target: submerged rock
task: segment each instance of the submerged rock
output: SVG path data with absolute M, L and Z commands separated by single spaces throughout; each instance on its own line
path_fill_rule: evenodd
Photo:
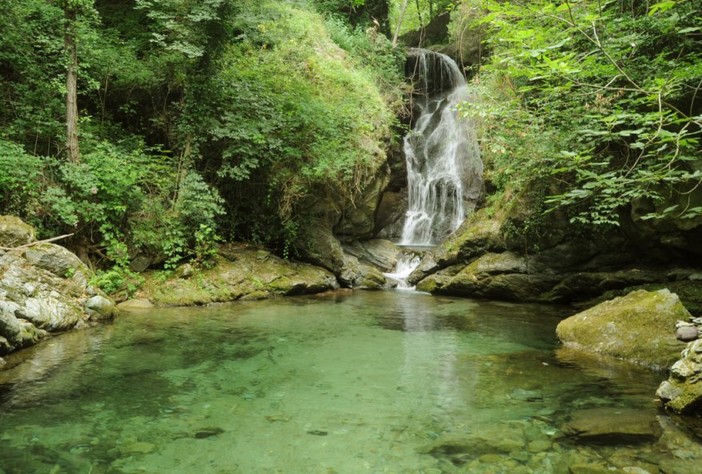
M 665 408 L 680 414 L 695 414 L 702 405 L 702 340 L 696 340 L 689 343 L 682 353 L 682 358 L 672 366 L 669 379 L 663 382 L 659 387 L 656 394 Z
M 561 431 L 567 436 L 572 438 L 581 443 L 590 444 L 605 444 L 610 445 L 654 442 L 660 436 L 662 431 L 655 416 L 644 413 L 640 410 L 615 408 L 592 408 L 573 412 L 570 421 L 561 427 Z
M 139 299 L 133 299 L 121 302 L 117 306 L 118 309 L 123 311 L 147 310 L 155 307 L 153 303 L 147 299 L 143 298 Z
M 556 330 L 558 337 L 567 347 L 617 358 L 639 365 L 660 369 L 668 367 L 677 359 L 682 344 L 676 340 L 674 331 L 676 320 L 689 319 L 690 315 L 676 295 L 667 290 L 651 292 L 639 290 L 622 297 L 608 301 L 561 321 Z

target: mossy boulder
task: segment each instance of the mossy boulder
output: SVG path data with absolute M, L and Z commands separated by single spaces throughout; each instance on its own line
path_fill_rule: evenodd
M 283 260 L 266 250 L 241 244 L 224 246 L 214 268 L 197 270 L 192 274 L 176 276 L 164 279 L 163 274 L 152 272 L 144 274 L 146 281 L 138 296 L 158 306 L 181 306 L 198 305 L 239 300 L 261 299 L 280 296 L 287 296 L 318 293 L 338 288 L 335 276 L 327 270 L 312 265 Z
M 0 218 L 0 247 L 16 247 L 30 243 L 35 241 L 35 231 L 33 227 L 23 222 L 22 220 L 15 216 L 1 215 Z
M 495 215 L 488 209 L 480 209 L 468 217 L 461 226 L 450 238 L 434 251 L 425 253 L 419 266 L 408 278 L 409 283 L 416 284 L 431 274 L 458 263 L 467 262 L 488 252 L 501 251 L 505 248 L 501 230 L 504 223 L 504 214 Z
M 635 364 L 657 369 L 668 368 L 677 358 L 683 345 L 675 338 L 675 325 L 677 320 L 688 320 L 691 316 L 675 294 L 664 289 L 652 292 L 641 290 L 603 303 L 561 321 L 556 330 L 558 337 L 567 347 L 624 360 Z

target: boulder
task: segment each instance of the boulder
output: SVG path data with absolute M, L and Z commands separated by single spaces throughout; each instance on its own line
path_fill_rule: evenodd
M 489 252 L 502 252 L 505 247 L 501 229 L 504 222 L 501 216 L 493 216 L 485 209 L 481 209 L 470 215 L 454 234 L 439 247 L 432 252 L 425 253 L 419 266 L 408 278 L 409 284 L 416 284 L 428 276 L 455 264 L 469 262 Z
M 31 323 L 38 328 L 48 331 L 61 331 L 69 329 L 75 326 L 80 320 L 84 318 L 84 314 L 80 307 L 73 302 L 65 299 L 61 294 L 54 292 L 47 295 L 37 295 L 37 297 L 26 298 L 23 302 L 23 307 L 14 314 Z
M 70 276 L 79 271 L 85 274 L 89 273 L 86 267 L 77 256 L 65 248 L 57 245 L 47 243 L 34 246 L 27 249 L 24 253 L 24 258 L 31 264 L 48 271 L 60 277 Z
M 659 387 L 656 394 L 665 408 L 680 414 L 692 414 L 698 412 L 702 404 L 702 340 L 696 340 L 689 343 L 682 353 L 682 358 L 672 366 L 669 379 L 663 382 Z
M 16 349 L 29 346 L 35 344 L 47 335 L 46 331 L 39 329 L 26 320 L 19 318 L 14 314 L 21 308 L 15 303 L 4 300 L 0 300 L 0 354 L 6 354 Z
M 675 335 L 676 320 L 689 320 L 690 315 L 676 295 L 665 289 L 652 292 L 641 290 L 600 304 L 560 322 L 556 331 L 559 339 L 568 347 L 624 360 L 639 365 L 660 369 L 668 367 L 677 359 L 681 346 Z
M 384 289 L 390 285 L 384 275 L 376 268 L 369 265 L 361 264 L 360 269 L 362 274 L 362 278 L 356 282 L 355 287 L 360 289 L 375 290 Z
M 73 253 L 58 245 L 47 243 L 30 245 L 34 239 L 34 230 L 17 220 L 4 218 L 0 219 L 6 229 L 11 226 L 6 223 L 11 221 L 13 229 L 20 229 L 8 233 L 13 236 L 14 247 L 26 245 L 0 254 L 0 355 L 34 344 L 52 332 L 63 331 L 79 326 L 89 319 L 105 319 L 113 316 L 114 303 L 97 289 L 88 283 L 91 272 Z M 5 243 L 11 242 L 6 238 Z
M 689 325 L 691 326 L 686 326 L 678 327 L 676 333 L 676 338 L 681 341 L 686 342 L 694 341 L 698 338 L 699 332 L 698 328 L 693 325 Z
M 13 216 L 2 215 L 0 218 L 0 247 L 16 247 L 30 243 L 35 241 L 35 231 L 33 227 L 25 223 L 17 217 Z
M 330 271 L 337 277 L 342 286 L 351 287 L 362 278 L 357 258 L 346 256 L 338 239 L 334 236 L 328 223 L 322 220 L 305 228 L 305 233 L 300 242 L 301 252 L 305 261 Z
M 117 311 L 115 303 L 111 300 L 102 295 L 97 294 L 87 299 L 84 304 L 86 313 L 89 315 L 91 320 L 107 320 L 111 319 L 115 316 Z

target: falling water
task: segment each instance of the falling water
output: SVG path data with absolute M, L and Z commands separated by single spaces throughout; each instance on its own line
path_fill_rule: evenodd
M 396 288 L 404 290 L 414 290 L 415 287 L 408 284 L 406 280 L 415 269 L 419 266 L 421 259 L 417 253 L 411 252 L 403 252 L 399 257 L 393 272 L 389 273 L 384 273 L 383 275 L 393 281 L 397 284 Z
M 413 129 L 404 137 L 404 152 L 406 157 L 408 180 L 408 207 L 400 245 L 428 246 L 435 245 L 458 228 L 478 198 L 481 187 L 482 164 L 475 134 L 469 123 L 458 116 L 455 106 L 470 99 L 465 79 L 455 62 L 445 55 L 422 49 L 411 50 L 408 62 L 415 85 L 414 115 L 415 119 Z

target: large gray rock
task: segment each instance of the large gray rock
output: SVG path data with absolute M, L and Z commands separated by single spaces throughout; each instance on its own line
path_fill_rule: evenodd
M 100 294 L 93 295 L 85 301 L 84 305 L 86 313 L 90 316 L 91 320 L 108 320 L 113 318 L 116 314 L 117 310 L 114 301 Z
M 702 404 L 702 340 L 697 340 L 689 343 L 682 353 L 682 358 L 672 366 L 669 379 L 661 384 L 656 394 L 666 408 L 674 412 L 682 414 L 692 414 L 698 412 Z
M 48 271 L 60 277 L 71 276 L 78 271 L 85 273 L 89 273 L 87 269 L 80 259 L 74 254 L 65 248 L 58 245 L 50 244 L 41 244 L 28 248 L 24 253 L 24 258 L 31 264 Z
M 375 267 L 385 272 L 389 272 L 393 270 L 397 263 L 400 251 L 394 243 L 388 240 L 378 239 L 363 241 L 356 241 L 344 244 L 343 248 L 346 253 L 355 257 L 361 262 Z
M 345 254 L 339 241 L 333 234 L 330 227 L 322 221 L 315 225 L 311 225 L 305 230 L 305 234 L 300 242 L 301 250 L 306 261 L 312 264 L 326 269 L 333 273 L 338 279 L 342 286 L 349 287 L 353 287 L 358 281 L 362 279 L 362 273 L 357 258 Z
M 567 347 L 624 360 L 639 365 L 661 369 L 669 367 L 678 357 L 682 344 L 675 338 L 675 325 L 678 320 L 688 320 L 690 315 L 676 295 L 667 290 L 651 291 L 639 290 L 622 297 L 607 301 L 560 322 L 556 330 L 558 337 Z
M 90 319 L 103 319 L 114 315 L 114 303 L 103 295 L 99 290 L 88 283 L 91 272 L 76 256 L 64 248 L 54 244 L 45 243 L 0 253 L 0 355 L 34 344 L 52 332 L 68 330 Z M 25 225 L 18 225 L 14 222 L 13 228 L 22 230 L 11 234 L 24 236 L 15 239 L 14 243 L 27 244 L 34 240 L 34 232 Z M 97 308 L 91 308 L 100 301 L 100 318 L 97 317 Z

